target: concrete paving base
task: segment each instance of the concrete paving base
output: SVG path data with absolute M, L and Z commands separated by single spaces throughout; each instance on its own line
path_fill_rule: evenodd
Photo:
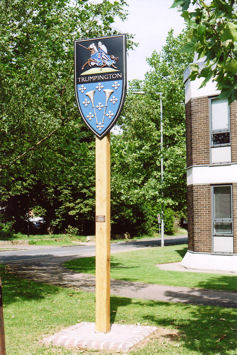
M 193 268 L 184 266 L 182 262 L 178 262 L 179 263 L 177 263 L 157 264 L 156 266 L 160 269 L 162 270 L 173 271 L 190 272 L 201 273 L 209 273 L 220 274 L 235 276 L 237 275 L 237 272 L 231 271 L 225 271 L 213 269 L 209 269 L 199 268 Z
M 188 250 L 183 259 L 181 263 L 184 267 L 196 269 L 217 270 L 222 271 L 237 273 L 237 255 L 235 254 L 227 255 L 203 253 L 190 251 Z
M 95 323 L 83 322 L 67 328 L 53 335 L 43 339 L 43 343 L 46 345 L 62 346 L 68 348 L 76 348 L 88 350 L 101 350 L 105 351 L 128 352 L 133 347 L 156 331 L 158 327 L 131 325 L 125 325 L 113 324 L 111 327 L 111 331 L 107 333 L 97 333 L 95 330 Z

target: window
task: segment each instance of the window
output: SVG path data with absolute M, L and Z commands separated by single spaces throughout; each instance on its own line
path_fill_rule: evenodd
M 217 146 L 230 145 L 230 127 L 229 110 L 228 101 L 226 100 L 215 99 L 211 99 L 211 111 L 210 109 L 211 115 L 211 146 L 215 147 Z
M 218 186 L 213 186 L 212 190 L 213 192 L 213 236 L 233 236 L 232 229 L 233 222 L 232 217 L 232 185 L 220 185 Z

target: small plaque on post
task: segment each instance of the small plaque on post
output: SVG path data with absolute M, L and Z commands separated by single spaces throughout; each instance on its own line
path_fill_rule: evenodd
M 97 215 L 96 218 L 96 222 L 105 222 L 105 215 Z

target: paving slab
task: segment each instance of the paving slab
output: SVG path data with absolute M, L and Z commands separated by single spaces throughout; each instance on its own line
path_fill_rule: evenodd
M 155 332 L 159 328 L 152 326 L 128 325 L 112 324 L 110 332 L 106 333 L 100 333 L 95 331 L 95 323 L 87 322 L 82 322 L 72 326 L 68 327 L 53 335 L 43 339 L 43 344 L 48 345 L 59 346 L 67 348 L 77 348 L 87 350 L 101 350 L 105 351 L 128 352 L 136 345 Z

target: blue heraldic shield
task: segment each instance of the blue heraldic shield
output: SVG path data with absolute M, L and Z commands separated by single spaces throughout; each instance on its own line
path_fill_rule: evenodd
M 79 100 L 80 109 L 89 126 L 96 132 L 101 136 L 107 130 L 113 120 L 113 118 L 117 116 L 117 113 L 119 109 L 123 91 L 123 80 L 117 80 L 115 81 L 110 81 L 98 82 L 96 86 L 95 83 L 81 84 L 77 85 L 78 102 Z

